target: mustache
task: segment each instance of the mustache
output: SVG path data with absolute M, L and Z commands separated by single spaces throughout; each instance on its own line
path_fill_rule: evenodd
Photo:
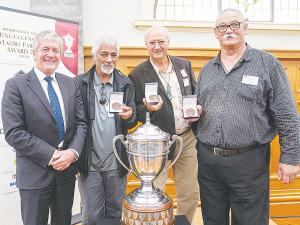
M 225 34 L 222 38 L 222 39 L 226 39 L 230 37 L 230 38 L 234 38 L 238 39 L 238 36 L 236 34 L 232 33 L 233 34 Z

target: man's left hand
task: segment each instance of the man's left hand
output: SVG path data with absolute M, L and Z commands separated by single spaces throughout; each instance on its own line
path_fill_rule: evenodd
M 290 183 L 294 182 L 293 181 L 297 176 L 299 172 L 299 168 L 298 164 L 297 166 L 290 165 L 279 163 L 278 168 L 278 180 L 280 180 L 282 179 L 284 184 Z
M 124 112 L 118 114 L 123 118 L 121 119 L 124 119 L 125 120 L 129 118 L 132 114 L 132 109 L 131 107 L 127 107 L 124 103 L 122 107 L 123 111 Z
M 69 167 L 72 162 L 73 162 L 75 158 L 75 154 L 72 150 L 68 149 L 67 150 L 59 151 L 61 152 L 61 156 L 56 160 L 51 163 L 51 166 L 56 170 L 60 171 L 64 170 Z

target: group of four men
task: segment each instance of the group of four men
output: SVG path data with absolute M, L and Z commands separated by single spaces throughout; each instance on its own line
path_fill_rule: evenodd
M 23 223 L 27 225 L 47 225 L 49 206 L 51 210 L 51 224 L 66 225 L 71 224 L 71 210 L 73 201 L 75 178 L 79 166 L 78 182 L 82 201 L 83 224 L 90 225 L 97 224 L 102 218 L 121 217 L 122 200 L 126 195 L 127 172 L 119 163 L 113 153 L 112 138 L 119 134 L 127 135 L 127 130 L 135 127 L 138 121 L 145 122 L 145 113 L 150 112 L 152 123 L 171 135 L 176 134 L 182 136 L 184 143 L 182 153 L 173 167 L 173 172 L 177 197 L 177 214 L 186 215 L 191 225 L 198 204 L 200 184 L 201 203 L 204 225 L 229 224 L 229 212 L 231 208 L 232 224 L 268 224 L 269 214 L 269 174 L 270 142 L 279 133 L 281 149 L 278 177 L 283 179 L 283 183 L 291 183 L 299 171 L 300 142 L 299 117 L 287 75 L 279 60 L 267 53 L 250 47 L 245 41 L 248 26 L 241 12 L 234 9 L 226 9 L 220 13 L 216 21 L 215 36 L 219 41 L 221 49 L 220 53 L 203 67 L 196 82 L 190 61 L 167 54 L 170 38 L 166 28 L 158 26 L 150 27 L 145 34 L 145 43 L 150 56 L 148 60 L 137 66 L 127 77 L 115 68 L 120 48 L 116 39 L 108 35 L 103 35 L 97 38 L 92 53 L 95 64 L 88 72 L 73 79 L 55 72 L 60 60 L 62 49 L 62 40 L 55 32 L 43 31 L 36 36 L 33 46 L 35 66 L 29 73 L 7 80 L 2 102 L 2 118 L 7 142 L 17 150 L 17 186 L 20 190 Z M 199 118 L 183 119 L 181 110 L 182 96 L 197 94 Z M 112 114 L 108 112 L 110 92 L 124 92 L 122 113 Z M 159 103 L 155 105 L 147 104 L 145 100 L 145 83 L 158 82 Z M 121 159 L 128 165 L 125 147 L 117 142 L 117 151 Z M 153 184 L 164 191 L 168 175 L 162 175 Z M 170 147 L 169 160 L 173 159 L 179 151 L 179 144 Z

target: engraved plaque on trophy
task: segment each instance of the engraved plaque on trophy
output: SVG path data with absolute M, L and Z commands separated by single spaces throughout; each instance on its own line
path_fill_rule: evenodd
M 135 173 L 134 174 L 141 182 L 141 186 L 126 196 L 123 201 L 122 206 L 121 224 L 124 225 L 138 224 L 143 225 L 173 225 L 175 221 L 175 217 L 173 213 L 173 201 L 168 195 L 157 188 L 153 187 L 153 180 L 160 176 L 162 173 L 166 173 L 171 166 L 176 162 L 181 153 L 183 144 L 182 137 L 175 135 L 172 136 L 172 141 L 170 141 L 170 136 L 168 133 L 164 132 L 158 127 L 150 123 L 150 115 L 148 111 L 146 114 L 146 123 L 138 128 L 133 132 L 126 135 L 126 142 L 123 135 L 114 136 L 113 145 L 114 152 L 121 165 L 125 167 L 129 172 L 129 174 Z M 119 139 L 126 146 L 128 159 L 131 170 L 123 163 L 118 154 L 114 143 Z M 168 156 L 169 148 L 176 140 L 177 138 L 181 144 L 180 149 L 170 166 L 166 167 Z

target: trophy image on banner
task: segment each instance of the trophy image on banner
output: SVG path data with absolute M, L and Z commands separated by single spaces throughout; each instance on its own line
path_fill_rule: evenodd
M 158 177 L 163 173 L 167 173 L 168 169 L 176 162 L 181 153 L 183 145 L 182 137 L 175 135 L 172 136 L 172 141 L 170 141 L 170 136 L 168 133 L 164 132 L 158 127 L 150 123 L 150 113 L 146 112 L 146 123 L 139 127 L 133 132 L 126 135 L 126 142 L 124 139 L 124 135 L 118 135 L 113 138 L 113 147 L 116 157 L 121 164 L 123 166 L 129 171 L 129 175 L 133 173 L 141 182 L 141 187 L 136 189 L 125 197 L 122 203 L 122 208 L 121 225 L 173 225 L 175 221 L 175 217 L 173 213 L 173 201 L 168 195 L 157 188 L 153 187 L 153 180 Z M 115 145 L 118 138 L 125 145 L 129 162 L 131 169 L 130 169 L 123 163 L 118 154 Z M 169 148 L 176 140 L 177 138 L 181 144 L 180 149 L 176 157 L 170 165 L 166 168 L 169 150 Z
M 62 37 L 65 45 L 67 48 L 67 49 L 64 53 L 64 57 L 69 58 L 74 58 L 74 54 L 72 50 L 71 51 L 71 47 L 73 47 L 76 41 L 75 37 L 74 39 L 68 32 L 68 34 Z

